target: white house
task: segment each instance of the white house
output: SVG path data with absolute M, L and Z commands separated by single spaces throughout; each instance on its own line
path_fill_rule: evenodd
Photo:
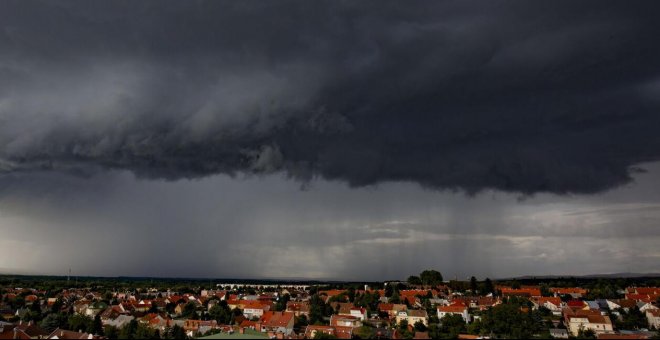
M 270 309 L 268 305 L 252 305 L 250 306 L 246 306 L 243 310 L 243 314 L 246 318 L 251 319 L 255 317 L 260 318 L 263 316 L 264 312 L 269 311 Z
M 452 305 L 450 306 L 439 306 L 437 309 L 438 318 L 441 319 L 447 315 L 455 314 L 456 315 L 460 315 L 466 323 L 470 322 L 470 315 L 468 311 L 468 307 L 461 305 Z
M 649 327 L 655 328 L 660 330 L 660 309 L 650 309 L 646 311 L 646 316 L 648 321 Z
M 659 308 L 650 303 L 639 302 L 638 305 L 640 312 L 644 313 L 649 310 L 657 309 Z
M 358 318 L 363 321 L 366 320 L 367 316 L 367 312 L 365 308 L 351 308 L 350 311 L 350 315 Z
M 608 316 L 598 315 L 570 315 L 566 317 L 568 320 L 568 328 L 573 336 L 577 336 L 581 330 L 593 330 L 596 334 L 605 333 L 609 333 L 613 332 L 612 323 Z
M 552 312 L 555 316 L 561 316 L 562 312 L 562 307 L 563 307 L 561 299 L 557 297 L 539 297 L 532 300 L 535 309 L 541 308 L 541 306 L 546 308 Z

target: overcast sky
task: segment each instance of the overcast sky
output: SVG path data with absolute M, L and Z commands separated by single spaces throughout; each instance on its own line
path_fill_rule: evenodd
M 560 2 L 442 2 L 438 3 L 368 2 L 133 2 L 5 1 L 0 8 L 0 272 L 66 274 L 69 268 L 78 275 L 271 278 L 398 279 L 434 267 L 449 277 L 636 272 L 660 272 L 660 43 L 660 5 L 654 3 Z

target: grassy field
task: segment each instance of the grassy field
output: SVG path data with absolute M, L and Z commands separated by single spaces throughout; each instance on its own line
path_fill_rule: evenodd
M 216 334 L 204 337 L 198 339 L 248 339 L 263 338 L 267 338 L 266 334 L 252 330 L 246 329 L 245 334 L 241 334 L 237 332 L 233 333 L 234 334 L 222 333 Z

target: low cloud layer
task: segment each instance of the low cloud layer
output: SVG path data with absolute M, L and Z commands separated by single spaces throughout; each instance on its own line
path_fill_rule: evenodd
M 78 275 L 119 275 L 150 276 L 268 278 L 314 278 L 360 280 L 401 279 L 427 268 L 438 268 L 448 277 L 498 277 L 553 274 L 557 275 L 628 272 L 660 272 L 660 254 L 655 246 L 660 240 L 658 225 L 660 221 L 660 163 L 644 165 L 650 172 L 635 176 L 635 183 L 597 196 L 564 196 L 540 194 L 522 201 L 515 195 L 487 191 L 474 197 L 423 190 L 412 184 L 385 184 L 375 188 L 352 189 L 332 182 L 315 181 L 308 190 L 301 190 L 296 183 L 275 175 L 240 180 L 221 175 L 192 180 L 167 181 L 138 179 L 126 171 L 103 173 L 84 178 L 47 172 L 13 174 L 0 181 L 0 231 L 0 271 L 63 274 L 70 268 Z
M 528 194 L 541 193 L 596 193 L 628 183 L 638 163 L 660 159 L 660 65 L 659 24 L 660 7 L 654 3 L 561 2 L 548 4 L 447 2 L 422 4 L 386 3 L 217 3 L 188 1 L 184 3 L 10 2 L 0 4 L 0 173 L 51 170 L 87 176 L 109 169 L 130 171 L 142 178 L 171 180 L 227 174 L 265 174 L 281 172 L 304 183 L 316 177 L 361 186 L 394 181 L 414 182 L 428 188 L 458 190 L 473 193 L 491 189 Z

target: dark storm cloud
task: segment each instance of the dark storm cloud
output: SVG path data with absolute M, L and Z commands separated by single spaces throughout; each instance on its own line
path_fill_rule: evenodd
M 412 3 L 164 2 L 14 2 L 0 4 L 0 171 L 9 172 L 50 169 L 87 174 L 95 168 L 122 168 L 148 178 L 200 177 L 218 173 L 267 173 L 281 171 L 304 181 L 317 176 L 361 186 L 387 181 L 409 181 L 433 188 L 478 191 L 489 188 L 516 192 L 591 193 L 627 183 L 636 164 L 660 159 L 660 91 L 659 5 L 652 3 L 559 2 L 547 3 Z

